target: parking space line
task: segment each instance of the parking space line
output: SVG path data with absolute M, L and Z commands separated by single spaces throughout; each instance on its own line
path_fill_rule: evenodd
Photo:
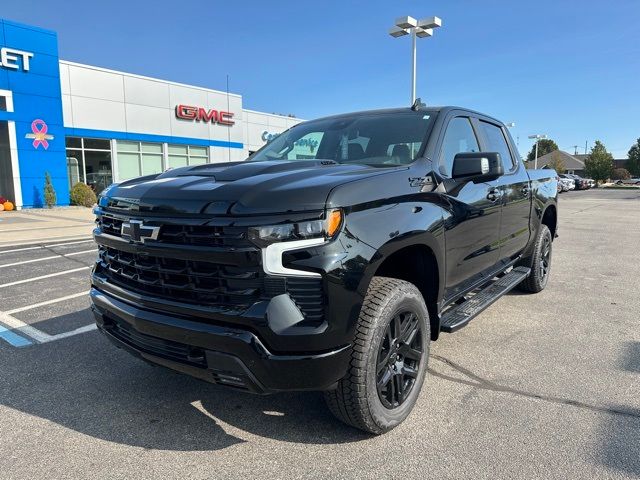
M 45 343 L 51 340 L 50 339 L 51 335 L 41 331 L 22 321 L 4 312 L 0 312 L 0 323 L 7 327 L 31 338 L 35 340 L 39 343 Z
M 77 268 L 49 274 L 17 281 L 12 282 L 4 284 L 0 284 L 0 289 L 8 287 L 22 284 L 44 279 L 76 272 L 92 268 L 90 266 L 81 267 Z
M 84 240 L 66 242 L 62 243 L 55 243 L 51 244 L 26 247 L 0 251 L 0 254 L 7 253 L 11 253 L 25 251 L 40 249 L 51 248 L 61 246 L 71 245 L 83 243 L 94 242 L 93 238 L 92 239 Z
M 59 226 L 43 227 L 32 227 L 18 228 L 3 230 L 2 233 L 24 232 L 29 231 L 35 231 L 50 230 L 54 229 L 59 230 L 67 228 L 77 228 L 81 225 L 57 225 Z M 84 225 L 89 226 L 93 224 L 93 222 L 85 222 Z
M 4 312 L 0 311 L 0 328 L 20 338 L 15 332 L 16 331 L 23 335 L 27 336 L 39 343 L 47 343 L 80 334 L 92 331 L 97 328 L 94 323 L 63 333 L 52 335 L 46 333 Z M 29 343 L 15 346 L 26 346 L 32 343 L 28 340 L 23 338 L 22 340 Z M 5 327 L 8 327 L 12 330 L 7 330 Z M 0 334 L 3 332 L 0 329 Z M 11 338 L 15 341 L 17 339 Z
M 27 346 L 32 344 L 32 342 L 25 338 L 18 335 L 14 332 L 0 325 L 0 338 L 4 340 L 14 347 L 22 347 Z
M 62 339 L 70 337 L 76 335 L 92 331 L 97 329 L 96 323 L 93 323 L 88 325 L 75 329 L 71 331 L 60 333 L 61 334 L 52 335 L 49 341 L 53 341 Z
M 91 250 L 86 250 L 78 252 L 74 252 L 65 254 L 59 254 L 52 256 L 34 259 L 2 265 L 0 265 L 0 268 L 4 268 L 8 267 L 19 266 L 25 264 L 33 263 L 42 261 L 55 259 L 60 258 L 64 258 L 73 256 L 80 255 L 97 251 L 97 249 L 89 249 Z
M 52 304 L 84 296 L 88 295 L 89 291 L 82 292 L 42 302 L 13 309 L 5 312 L 7 314 L 11 315 L 25 311 Z

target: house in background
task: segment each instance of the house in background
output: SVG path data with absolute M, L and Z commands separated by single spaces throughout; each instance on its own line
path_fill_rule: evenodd
M 562 161 L 566 170 L 564 173 L 569 173 L 584 176 L 585 165 L 583 160 L 577 158 L 581 155 L 573 155 L 561 150 L 556 150 L 538 158 L 537 163 L 537 168 L 552 168 L 548 165 L 555 162 L 555 157 L 559 157 Z M 529 162 L 525 162 L 526 168 L 534 168 L 535 161 L 531 161 Z
M 628 159 L 624 158 L 625 159 L 614 159 L 613 162 L 613 168 L 626 168 L 627 163 Z M 579 155 L 574 155 L 575 157 L 584 162 L 589 158 L 589 154 L 577 154 Z

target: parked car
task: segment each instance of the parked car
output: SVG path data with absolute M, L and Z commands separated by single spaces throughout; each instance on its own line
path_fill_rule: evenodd
M 584 179 L 587 180 L 588 184 L 589 184 L 589 188 L 595 188 L 597 186 L 597 182 L 593 179 L 589 178 Z
M 631 178 L 627 179 L 617 180 L 615 183 L 618 185 L 640 185 L 640 178 Z
M 559 184 L 561 187 L 563 192 L 573 190 L 575 189 L 575 180 L 570 178 L 565 178 L 561 175 L 560 174 L 559 180 Z
M 345 114 L 297 124 L 244 161 L 183 167 L 114 184 L 101 193 L 94 236 L 100 252 L 92 273 L 90 295 L 97 325 L 110 341 L 140 358 L 219 385 L 259 394 L 305 389 L 324 391 L 329 409 L 344 423 L 378 435 L 398 426 L 411 412 L 424 382 L 430 345 L 443 332 L 455 332 L 515 286 L 526 292 L 541 292 L 548 282 L 557 223 L 557 173 L 552 169 L 526 170 L 505 124 L 488 116 L 458 107 L 429 108 L 415 107 Z M 311 154 L 300 155 L 297 144 L 310 141 L 318 142 Z
M 575 174 L 564 174 L 560 177 L 573 179 L 575 183 L 575 190 L 585 190 L 590 188 L 589 181 Z

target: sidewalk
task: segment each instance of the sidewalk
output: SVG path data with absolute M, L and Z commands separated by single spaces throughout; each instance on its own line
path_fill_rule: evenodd
M 26 209 L 18 211 L 0 212 L 0 246 L 9 246 L 85 237 L 90 238 L 94 225 L 94 216 L 90 208 L 72 206 L 50 209 Z

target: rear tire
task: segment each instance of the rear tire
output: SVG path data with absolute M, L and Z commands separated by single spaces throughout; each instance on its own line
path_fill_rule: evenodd
M 519 265 L 527 267 L 531 269 L 530 275 L 518 285 L 518 289 L 526 292 L 537 293 L 541 291 L 545 288 L 548 281 L 551 266 L 553 238 L 549 229 L 546 225 L 542 224 L 538 232 L 532 255 L 524 259 Z
M 413 284 L 402 280 L 384 277 L 373 277 L 359 316 L 348 373 L 338 384 L 336 389 L 325 392 L 325 400 L 332 413 L 344 423 L 373 434 L 382 434 L 402 423 L 412 411 L 424 382 L 429 352 L 430 332 L 429 314 L 421 293 Z

